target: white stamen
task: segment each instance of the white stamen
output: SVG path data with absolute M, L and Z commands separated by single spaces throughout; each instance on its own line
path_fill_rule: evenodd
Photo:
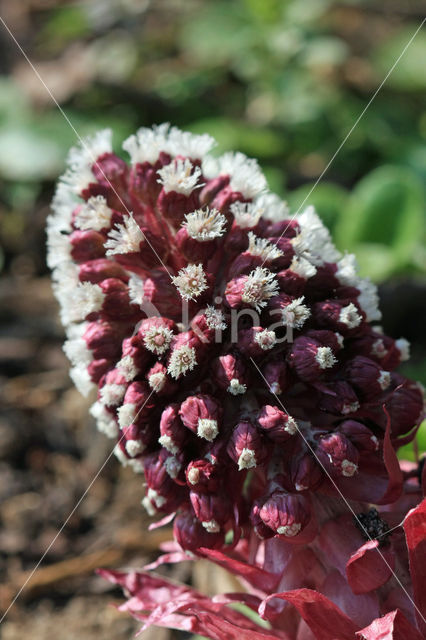
M 310 206 L 303 212 L 295 217 L 300 227 L 300 233 L 291 241 L 293 248 L 298 256 L 302 255 L 316 265 L 320 265 L 326 262 L 335 262 L 339 259 L 340 254 L 333 244 L 328 230 L 322 223 L 312 206 Z
M 132 273 L 130 276 L 128 285 L 129 289 L 129 296 L 130 302 L 139 306 L 143 304 L 144 294 L 144 281 L 137 275 Z
M 346 306 L 341 308 L 338 320 L 341 323 L 346 325 L 350 329 L 358 327 L 362 321 L 362 317 L 359 315 L 357 307 L 352 303 L 351 303 Z
M 230 178 L 230 185 L 232 190 L 236 192 L 240 192 L 245 198 L 250 199 L 264 191 L 267 185 L 265 177 L 261 171 L 256 160 L 247 158 L 245 155 L 239 152 L 228 152 L 219 158 L 215 159 L 208 158 L 208 161 L 203 162 L 203 173 L 208 177 L 214 177 L 218 175 L 228 175 Z
M 400 359 L 401 361 L 405 361 L 409 360 L 410 356 L 410 344 L 405 338 L 401 338 L 395 341 L 395 345 L 399 351 L 400 353 Z
M 72 321 L 77 321 L 82 320 L 92 313 L 100 311 L 102 307 L 105 297 L 105 295 L 99 285 L 88 282 L 84 282 L 78 284 L 71 298 L 68 298 L 68 302 L 67 306 L 64 305 L 63 310 Z
M 209 241 L 221 236 L 225 233 L 226 219 L 217 209 L 210 209 L 207 207 L 204 209 L 199 209 L 191 213 L 185 215 L 185 220 L 181 225 L 186 228 L 187 232 L 190 237 L 200 242 L 204 242 Z
M 254 450 L 247 448 L 243 448 L 243 449 L 238 459 L 238 469 L 240 470 L 252 468 L 256 467 L 257 465 L 255 454 Z
M 159 126 L 155 125 L 151 128 L 140 128 L 135 135 L 132 135 L 124 141 L 122 146 L 124 150 L 128 152 L 130 156 L 132 164 L 148 162 L 151 164 L 155 164 L 161 152 L 168 152 L 168 140 L 170 124 L 166 123 Z
M 150 351 L 155 354 L 160 355 L 167 351 L 170 345 L 170 343 L 173 337 L 173 331 L 167 327 L 159 326 L 152 326 L 145 334 L 143 340 L 145 347 Z
M 255 334 L 254 341 L 259 345 L 262 350 L 268 350 L 272 349 L 275 345 L 277 340 L 275 332 L 271 330 L 271 331 L 265 329 L 262 331 Z
M 150 388 L 157 392 L 159 392 L 164 388 L 166 381 L 166 375 L 162 372 L 152 373 L 148 378 L 148 381 Z
M 108 233 L 108 239 L 104 245 L 107 248 L 106 255 L 111 256 L 117 254 L 122 254 L 135 253 L 140 251 L 140 246 L 144 239 L 144 236 L 139 226 L 135 220 L 131 212 L 129 215 L 123 216 L 123 224 L 116 224 L 114 228 Z
M 134 457 L 139 455 L 144 452 L 145 446 L 141 441 L 131 439 L 126 441 L 125 447 L 127 452 L 129 456 Z
M 294 418 L 292 416 L 288 416 L 285 428 L 283 429 L 286 431 L 290 434 L 293 435 L 298 431 L 298 425 Z
M 207 324 L 210 329 L 219 330 L 226 330 L 227 326 L 223 312 L 221 310 L 217 309 L 208 304 L 204 312 Z
M 98 400 L 91 406 L 90 411 L 91 415 L 96 419 L 96 424 L 98 431 L 104 433 L 107 437 L 112 438 L 116 438 L 119 432 L 119 428 L 116 421 L 113 417 Z
M 163 447 L 171 453 L 174 454 L 178 453 L 179 449 L 174 443 L 170 436 L 166 435 L 162 435 L 158 440 L 158 441 L 162 447 Z
M 286 219 L 289 214 L 289 208 L 287 203 L 273 193 L 267 192 L 261 194 L 255 199 L 254 204 L 257 207 L 261 209 L 262 213 L 261 212 L 262 217 L 273 222 L 279 222 Z
M 335 334 L 338 344 L 341 348 L 343 348 L 344 342 L 344 338 L 340 333 L 336 332 L 335 333 Z
M 337 361 L 335 357 L 331 348 L 322 346 L 318 348 L 316 353 L 315 358 L 321 369 L 332 368 Z
M 341 412 L 344 415 L 356 412 L 360 407 L 360 405 L 358 401 L 356 401 L 352 403 L 344 403 Z
M 100 390 L 100 394 L 102 403 L 107 406 L 115 406 L 119 405 L 123 398 L 126 391 L 126 386 L 118 384 L 105 384 Z
M 273 260 L 283 256 L 283 252 L 276 246 L 271 243 L 265 238 L 260 238 L 256 236 L 253 232 L 249 232 L 248 235 L 249 242 L 249 246 L 247 250 L 251 255 L 260 257 L 263 261 L 269 260 Z
M 357 472 L 358 468 L 358 466 L 354 463 L 346 459 L 342 461 L 341 465 L 342 475 L 345 477 L 351 477 Z
M 314 276 L 317 272 L 317 268 L 308 260 L 302 256 L 294 257 L 290 266 L 290 270 L 306 280 Z
M 177 158 L 157 172 L 160 177 L 157 182 L 163 185 L 164 190 L 166 193 L 171 192 L 181 193 L 188 197 L 196 186 L 200 176 L 201 176 L 201 169 L 197 166 L 194 167 L 188 158 L 185 159 Z
M 169 141 L 168 148 L 173 155 L 187 156 L 192 159 L 202 159 L 216 144 L 215 140 L 207 134 L 195 134 L 182 131 L 176 127 L 172 127 L 169 134 Z
M 204 522 L 201 523 L 204 528 L 210 533 L 215 533 L 220 531 L 220 526 L 213 518 L 212 520 Z
M 82 205 L 74 220 L 74 223 L 76 227 L 82 230 L 92 229 L 98 231 L 110 227 L 113 210 L 107 205 L 106 199 L 103 196 L 99 195 L 90 197 L 87 202 Z
M 304 324 L 311 314 L 310 310 L 307 306 L 303 304 L 304 296 L 303 296 L 294 300 L 283 309 L 282 314 L 282 320 L 284 325 L 297 329 L 300 329 Z
M 278 382 L 272 382 L 269 386 L 270 391 L 275 395 L 280 395 L 282 392 L 282 390 Z
M 207 440 L 211 442 L 215 439 L 218 434 L 218 424 L 216 420 L 212 419 L 200 419 L 198 420 L 197 433 L 198 436 Z
M 183 299 L 188 300 L 195 300 L 200 294 L 208 288 L 207 281 L 202 264 L 194 265 L 196 264 L 191 264 L 179 271 L 178 276 L 172 277 L 172 281 L 179 291 L 179 292 Z
M 230 381 L 230 384 L 227 389 L 227 391 L 233 395 L 236 395 L 243 394 L 247 391 L 247 387 L 245 384 L 241 384 L 238 379 L 234 378 Z
M 376 356 L 377 357 L 382 358 L 386 356 L 388 352 L 386 348 L 382 339 L 378 339 L 372 344 L 371 353 L 371 354 Z
M 70 368 L 69 374 L 74 384 L 79 392 L 86 398 L 95 387 L 95 385 L 92 381 L 88 371 L 85 365 L 78 365 Z
M 391 382 L 391 376 L 389 372 L 387 371 L 382 370 L 377 380 L 382 390 L 386 390 L 389 386 Z
M 358 303 L 366 315 L 366 321 L 369 322 L 377 321 L 381 319 L 382 315 L 378 307 L 379 301 L 377 290 L 377 287 L 368 279 L 361 279 L 356 283 L 356 287 L 361 292 L 358 297 Z
M 125 356 L 117 363 L 116 368 L 120 370 L 120 372 L 128 382 L 132 381 L 139 373 L 139 369 L 136 365 L 132 356 L 128 355 Z
M 357 277 L 358 265 L 354 254 L 345 254 L 337 263 L 337 270 L 335 276 L 339 281 L 343 285 L 352 286 L 356 287 L 359 280 L 358 275 Z
M 174 379 L 178 379 L 181 375 L 185 375 L 187 371 L 191 370 L 197 365 L 195 348 L 183 345 L 182 346 L 172 351 L 167 371 Z
M 119 407 L 117 411 L 119 426 L 123 429 L 130 426 L 134 422 L 137 412 L 137 406 L 133 403 L 126 403 Z
M 198 483 L 200 478 L 200 474 L 199 470 L 195 467 L 194 467 L 189 470 L 187 474 L 187 478 L 190 484 L 195 485 Z
M 244 203 L 237 200 L 235 203 L 231 204 L 230 209 L 234 217 L 236 223 L 241 229 L 254 228 L 257 224 L 264 210 L 259 206 L 253 203 Z
M 275 278 L 274 274 L 267 269 L 262 267 L 258 267 L 250 273 L 243 287 L 242 298 L 243 302 L 252 306 L 259 312 L 267 305 L 267 300 L 278 294 L 279 288 L 278 283 Z
M 87 346 L 86 341 L 82 338 L 72 338 L 74 339 L 69 339 L 64 343 L 63 348 L 64 352 L 69 360 L 76 366 L 81 365 L 88 366 L 93 358 L 91 353 Z
M 176 457 L 172 456 L 170 456 L 165 460 L 164 465 L 166 471 L 171 478 L 174 479 L 177 477 L 182 467 L 181 463 L 178 461 Z
M 293 537 L 298 534 L 301 529 L 301 524 L 299 523 L 294 523 L 290 525 L 281 526 L 277 528 L 277 533 L 281 535 L 284 535 L 288 537 Z

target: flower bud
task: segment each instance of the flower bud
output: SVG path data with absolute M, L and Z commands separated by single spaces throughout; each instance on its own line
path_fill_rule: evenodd
M 267 449 L 261 435 L 256 428 L 249 421 L 241 421 L 235 428 L 228 443 L 227 452 L 231 459 L 238 464 L 238 469 L 241 470 L 253 468 L 264 461 L 267 456 Z
M 175 403 L 166 407 L 161 414 L 160 423 L 160 434 L 159 443 L 166 449 L 173 454 L 175 454 L 182 450 L 184 444 L 188 436 L 188 432 L 183 425 L 180 419 L 179 412 L 179 405 Z
M 385 390 L 389 387 L 391 379 L 389 372 L 382 370 L 379 364 L 370 359 L 363 356 L 356 356 L 346 365 L 346 371 L 348 379 L 360 396 L 365 399 L 370 399 L 381 394 Z
M 146 378 L 149 386 L 158 396 L 167 396 L 173 394 L 177 389 L 177 385 L 172 381 L 167 372 L 167 368 L 160 362 L 156 362 L 154 366 L 150 368 L 146 374 Z
M 302 336 L 295 339 L 288 358 L 290 364 L 294 369 L 301 380 L 308 382 L 313 381 L 321 377 L 323 372 L 333 367 L 338 362 L 331 347 L 322 346 L 320 342 L 311 338 Z
M 399 385 L 389 395 L 386 399 L 386 407 L 391 423 L 392 436 L 395 437 L 406 433 L 412 428 L 419 423 L 424 415 L 424 402 L 423 391 L 420 384 L 417 384 L 394 373 L 392 378 L 392 386 Z M 380 420 L 384 423 L 386 418 L 381 410 Z
M 122 373 L 117 369 L 113 369 L 106 374 L 105 377 L 100 380 L 98 396 L 101 403 L 107 407 L 115 407 L 121 404 L 127 389 L 128 384 Z
M 287 364 L 282 358 L 278 359 L 271 359 L 265 364 L 262 371 L 262 375 L 265 380 L 271 392 L 276 395 L 280 395 L 288 389 L 291 383 L 291 373 Z
M 355 304 L 346 300 L 327 300 L 329 301 L 319 302 L 314 305 L 313 310 L 314 317 L 319 326 L 337 331 L 343 335 L 352 335 L 355 333 L 359 333 L 362 328 L 361 326 L 365 318 L 364 312 Z
M 192 490 L 190 493 L 190 500 L 196 516 L 206 530 L 211 533 L 218 533 L 232 516 L 232 504 L 226 494 L 215 494 L 199 493 L 198 491 Z
M 259 511 L 259 515 L 264 524 L 272 530 L 276 534 L 285 537 L 293 537 L 299 534 L 309 522 L 311 515 L 309 503 L 305 497 L 301 495 L 290 494 L 282 490 L 276 489 L 264 501 Z
M 355 445 L 358 450 L 363 451 L 369 451 L 374 452 L 378 450 L 379 446 L 379 442 L 377 438 L 368 427 L 361 423 L 354 420 L 346 420 L 339 425 L 338 429 L 342 433 Z
M 265 405 L 257 415 L 257 421 L 261 428 L 270 439 L 279 444 L 286 442 L 290 437 L 296 433 L 298 428 L 295 420 L 286 413 L 275 406 Z
M 249 357 L 256 357 L 263 356 L 275 346 L 277 342 L 277 336 L 273 330 L 269 330 L 259 326 L 249 328 L 239 331 L 238 336 L 238 349 L 245 355 Z
M 194 516 L 189 510 L 178 514 L 174 520 L 173 527 L 173 534 L 176 541 L 184 550 L 193 551 L 197 551 L 201 548 L 220 549 L 224 545 L 225 539 L 224 533 L 220 529 L 216 532 L 209 532 Z
M 347 477 L 351 477 L 357 472 L 358 468 L 359 455 L 357 449 L 343 433 L 334 432 L 320 438 L 316 450 L 316 454 L 321 463 L 328 473 L 333 477 L 337 477 L 342 476 Z
M 222 411 L 219 402 L 211 396 L 204 394 L 198 394 L 200 395 L 188 397 L 180 406 L 179 414 L 184 425 L 199 436 L 211 442 L 216 438 L 219 432 Z
M 129 278 L 125 270 L 117 263 L 105 258 L 97 258 L 99 259 L 94 259 L 83 262 L 79 267 L 79 280 L 82 282 L 89 282 L 96 284 L 108 278 L 115 278 L 121 280 L 125 283 L 128 283 Z
M 305 452 L 299 457 L 291 457 L 291 478 L 295 488 L 298 491 L 306 491 L 304 490 L 316 491 L 322 483 L 324 479 L 324 474 L 322 469 L 311 453 Z
M 103 258 L 105 254 L 105 250 L 104 246 L 105 238 L 101 233 L 93 230 L 78 230 L 71 233 L 69 239 L 71 246 L 71 257 L 78 263 L 82 263 L 94 259 Z
M 249 382 L 249 377 L 247 368 L 242 359 L 236 354 L 229 354 L 218 358 L 213 363 L 212 368 L 212 372 L 216 382 L 220 388 L 224 389 L 229 393 L 235 396 L 243 394 L 247 391 L 247 386 Z
M 211 493 L 217 492 L 219 486 L 218 467 L 207 459 L 202 459 L 200 460 L 195 460 L 190 462 L 186 469 L 186 478 L 187 484 L 190 489 L 195 489 L 197 492 L 201 492 L 205 491 Z
M 345 381 L 334 381 L 328 385 L 322 384 L 320 389 L 321 393 L 319 404 L 320 409 L 336 415 L 346 415 L 356 412 L 360 408 L 360 404 L 353 388 Z
M 88 347 L 92 352 L 95 359 L 105 358 L 110 359 L 114 358 L 119 359 L 121 352 L 121 341 L 127 331 L 127 325 L 120 323 L 105 321 L 88 323 L 85 330 L 83 337 Z

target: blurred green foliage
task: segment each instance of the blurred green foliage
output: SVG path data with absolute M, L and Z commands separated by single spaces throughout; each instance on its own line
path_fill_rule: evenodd
M 64 4 L 52 2 L 28 18 L 37 20 L 39 28 L 20 41 L 81 136 L 105 125 L 112 126 L 118 142 L 138 126 L 168 120 L 197 132 L 210 132 L 218 141 L 217 153 L 236 148 L 260 160 L 272 189 L 287 198 L 293 211 L 312 202 L 330 228 L 340 249 L 356 252 L 363 272 L 379 282 L 399 274 L 418 273 L 424 266 L 424 179 L 426 175 L 426 116 L 421 98 L 426 85 L 426 33 L 421 30 L 316 187 L 315 183 L 419 24 L 415 4 L 411 14 L 395 3 L 394 15 L 361 0 L 338 2 L 331 0 L 173 0 L 145 1 L 89 0 Z M 38 196 L 41 184 L 51 183 L 63 167 L 65 152 L 75 141 L 75 134 L 28 66 L 25 74 L 15 72 L 24 64 L 17 51 L 8 76 L 0 79 L 0 174 L 6 206 L 19 206 L 19 194 Z

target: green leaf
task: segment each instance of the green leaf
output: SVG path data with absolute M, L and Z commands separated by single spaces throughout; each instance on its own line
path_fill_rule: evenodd
M 416 174 L 408 168 L 393 166 L 385 166 L 374 170 L 359 182 L 352 192 L 346 210 L 342 212 L 336 225 L 335 237 L 339 248 L 358 252 L 359 247 L 365 246 L 364 258 L 374 270 L 374 260 L 379 260 L 378 270 L 383 276 L 386 270 L 388 275 L 394 271 L 404 269 L 413 263 L 413 256 L 418 252 L 424 230 L 424 194 L 422 182 Z M 359 263 L 364 266 L 361 258 Z M 390 253 L 386 253 L 386 247 Z
M 410 44 L 396 65 L 386 82 L 386 86 L 405 91 L 418 91 L 423 90 L 426 86 L 425 62 L 426 58 L 426 31 L 420 30 Z M 378 75 L 382 77 L 387 74 L 413 36 L 418 26 L 416 23 L 411 26 L 402 28 L 384 43 L 379 45 L 373 53 L 372 58 L 373 65 Z
M 287 199 L 291 212 L 294 213 L 300 209 L 303 210 L 309 205 L 313 205 L 321 219 L 331 232 L 333 231 L 337 218 L 344 212 L 347 205 L 348 193 L 344 188 L 332 183 L 320 182 L 315 187 L 315 183 L 308 183 L 288 194 Z

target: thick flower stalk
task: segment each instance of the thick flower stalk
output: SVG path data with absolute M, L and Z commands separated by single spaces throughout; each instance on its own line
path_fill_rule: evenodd
M 387 523 L 368 506 L 394 504 L 403 493 L 403 478 L 394 449 L 413 438 L 424 408 L 421 388 L 394 371 L 408 356 L 408 342 L 382 334 L 376 289 L 369 280 L 358 278 L 355 257 L 338 253 L 312 206 L 292 218 L 285 204 L 267 190 L 265 179 L 256 162 L 237 152 L 214 158 L 208 155 L 214 140 L 163 125 L 140 130 L 122 145 L 130 156 L 130 165 L 112 152 L 110 131 L 103 131 L 69 154 L 69 168 L 59 182 L 48 226 L 49 262 L 67 336 L 65 351 L 72 363 L 71 375 L 80 392 L 98 391 L 91 411 L 101 432 L 116 440 L 115 451 L 120 461 L 145 475 L 144 507 L 163 522 L 173 519 L 175 541 L 185 550 L 224 558 L 242 552 L 248 567 L 280 577 L 289 562 L 285 584 L 271 580 L 255 586 L 265 597 L 277 587 L 319 586 L 329 578 L 331 599 L 342 590 L 333 576 L 323 542 L 333 540 L 334 527 L 341 527 L 349 555 L 359 547 L 363 534 L 370 548 L 359 553 L 384 561 L 375 548 L 384 540 Z M 292 619 L 279 637 L 300 639 L 294 608 Z M 298 565 L 309 562 L 309 552 L 323 568 L 312 578 Z M 366 563 L 356 560 L 347 587 L 352 590 Z M 368 623 L 382 611 L 379 600 L 368 609 Z M 379 581 L 368 592 L 395 578 L 382 570 Z M 353 519 L 348 507 L 360 516 Z

